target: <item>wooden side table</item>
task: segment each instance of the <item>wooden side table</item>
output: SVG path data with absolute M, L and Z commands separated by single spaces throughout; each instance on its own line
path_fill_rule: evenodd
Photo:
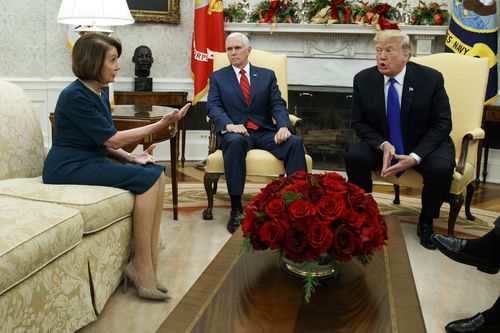
M 481 159 L 482 148 L 484 148 L 484 162 L 482 174 L 482 182 L 485 183 L 487 175 L 487 166 L 488 162 L 489 148 L 500 148 L 500 99 L 496 103 L 485 106 L 483 117 L 483 126 L 482 126 L 485 131 L 485 137 L 482 143 L 479 148 L 478 160 L 477 164 L 476 175 L 476 185 L 479 185 L 480 179 L 480 174 L 482 158 Z
M 112 118 L 115 126 L 118 131 L 141 127 L 159 121 L 165 113 L 173 110 L 171 107 L 139 105 L 115 105 L 113 108 Z M 155 133 L 145 137 L 140 140 L 125 147 L 123 149 L 129 152 L 133 151 L 141 143 L 144 150 L 154 143 L 170 140 L 171 161 L 172 159 L 171 168 L 172 196 L 173 206 L 173 214 L 174 220 L 178 220 L 178 193 L 177 170 L 177 163 L 174 163 L 177 157 L 177 123 L 171 125 L 164 131 Z M 52 137 L 55 133 L 55 122 L 54 113 L 50 113 L 49 117 L 52 127 Z
M 175 92 L 171 91 L 165 92 L 154 91 L 150 92 L 120 91 L 114 91 L 114 97 L 115 105 L 148 105 L 167 106 L 177 108 L 179 109 L 187 103 L 187 92 Z M 178 140 L 176 150 L 177 154 L 175 160 L 177 163 L 179 152 L 179 142 L 182 145 L 181 162 L 182 167 L 184 167 L 185 157 L 185 152 L 186 132 L 184 120 L 181 120 L 178 125 L 181 136 L 181 141 Z M 175 163 L 173 159 L 171 163 Z

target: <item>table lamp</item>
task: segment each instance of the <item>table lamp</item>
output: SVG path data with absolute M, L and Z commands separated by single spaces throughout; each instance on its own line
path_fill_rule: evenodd
M 57 23 L 80 26 L 76 31 L 80 33 L 91 32 L 98 32 L 111 33 L 112 31 L 108 29 L 99 28 L 98 26 L 112 26 L 133 24 L 134 20 L 128 7 L 126 0 L 62 0 L 57 18 Z

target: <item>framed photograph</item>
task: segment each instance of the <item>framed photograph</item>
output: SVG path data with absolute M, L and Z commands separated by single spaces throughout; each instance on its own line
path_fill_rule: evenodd
M 179 4 L 180 0 L 127 0 L 128 5 L 132 15 L 136 22 L 163 23 L 176 24 L 180 24 L 180 11 Z

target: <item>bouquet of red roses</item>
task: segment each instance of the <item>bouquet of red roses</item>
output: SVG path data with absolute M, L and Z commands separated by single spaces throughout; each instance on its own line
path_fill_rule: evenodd
M 355 185 L 347 182 L 342 176 L 334 172 L 315 174 L 299 171 L 288 177 L 284 177 L 274 180 L 262 189 L 247 206 L 241 225 L 244 237 L 243 248 L 260 250 L 275 249 L 281 250 L 284 257 L 296 263 L 305 262 L 316 262 L 327 255 L 336 264 L 346 262 L 355 257 L 364 265 L 368 263 L 375 250 L 381 250 L 387 239 L 387 227 L 383 218 L 380 214 L 376 203 L 371 195 L 365 195 L 364 191 Z M 310 273 L 306 278 L 306 301 L 314 290 L 314 285 L 319 284 Z

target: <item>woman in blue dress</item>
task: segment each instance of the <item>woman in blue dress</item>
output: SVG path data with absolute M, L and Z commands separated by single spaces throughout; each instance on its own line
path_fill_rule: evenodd
M 53 184 L 76 184 L 110 186 L 128 190 L 136 194 L 133 215 L 133 237 L 135 249 L 134 259 L 127 265 L 124 273 L 125 277 L 133 281 L 141 298 L 164 300 L 168 298 L 166 289 L 156 278 L 156 271 L 158 255 L 158 241 L 166 178 L 162 166 L 153 163 L 158 162 L 151 154 L 156 145 L 151 146 L 139 155 L 130 154 L 121 148 L 155 132 L 166 128 L 171 124 L 180 120 L 187 112 L 189 104 L 164 116 L 161 120 L 153 124 L 129 130 L 117 131 L 113 124 L 108 96 L 100 89 L 114 81 L 117 73 L 120 68 L 118 60 L 121 53 L 121 43 L 113 38 L 97 34 L 88 34 L 79 38 L 75 44 L 72 53 L 72 69 L 77 79 L 62 91 L 58 99 L 55 110 L 55 138 L 44 165 L 43 176 L 44 183 Z M 115 163 L 108 161 L 107 156 L 123 163 Z

